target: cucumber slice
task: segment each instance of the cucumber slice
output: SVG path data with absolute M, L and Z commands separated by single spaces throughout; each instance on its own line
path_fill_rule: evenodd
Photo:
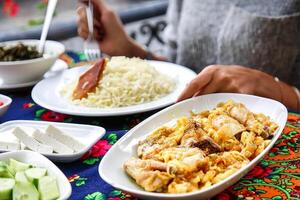
M 0 199 L 3 200 L 11 200 L 12 198 L 12 191 L 15 184 L 15 180 L 10 178 L 0 178 Z
M 44 168 L 29 168 L 31 169 L 27 169 L 25 172 L 26 177 L 27 177 L 30 182 L 34 182 L 33 183 L 37 188 L 38 182 L 38 180 L 44 176 L 46 176 L 47 172 L 48 171 Z
M 21 171 L 23 172 L 17 172 L 15 176 L 15 181 L 18 182 L 23 182 L 28 183 L 29 181 L 26 176 L 25 173 L 26 172 Z
M 40 199 L 43 200 L 54 200 L 59 198 L 60 196 L 60 194 L 57 183 L 56 178 L 52 176 L 45 176 L 41 178 L 40 177 L 38 184 L 38 190 L 40 194 Z
M 5 178 L 13 178 L 13 174 L 6 163 L 2 161 L 0 161 L 0 177 Z
M 13 200 L 39 200 L 39 194 L 36 188 L 32 183 L 28 182 L 16 182 L 16 183 L 13 189 Z
M 11 168 L 14 172 L 14 175 L 16 172 L 23 171 L 24 171 L 32 167 L 32 165 L 25 163 L 20 162 L 13 159 L 11 159 L 9 160 L 9 164 L 10 170 Z

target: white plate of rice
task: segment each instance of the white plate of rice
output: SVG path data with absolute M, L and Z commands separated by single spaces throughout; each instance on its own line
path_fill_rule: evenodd
M 56 76 L 45 79 L 39 82 L 32 90 L 32 97 L 35 102 L 41 106 L 54 111 L 66 114 L 81 116 L 118 116 L 144 112 L 165 107 L 174 103 L 187 84 L 196 76 L 196 73 L 185 67 L 172 63 L 157 61 L 148 61 L 135 58 L 130 59 L 123 57 L 113 57 L 108 63 L 104 71 L 103 76 L 94 92 L 89 93 L 87 97 L 80 100 L 73 100 L 72 95 L 73 91 L 77 84 L 80 75 L 86 71 L 92 66 L 84 66 L 66 70 L 62 73 Z

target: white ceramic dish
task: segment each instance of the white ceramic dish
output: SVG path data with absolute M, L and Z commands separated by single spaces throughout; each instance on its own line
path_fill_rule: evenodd
M 66 133 L 68 133 L 85 145 L 85 148 L 78 152 L 71 154 L 42 154 L 47 157 L 53 161 L 62 162 L 71 162 L 76 160 L 82 157 L 105 133 L 105 129 L 101 127 L 88 125 L 75 124 L 59 123 L 39 121 L 21 120 L 12 121 L 6 122 L 0 125 L 0 134 L 11 134 L 11 132 L 14 128 L 19 126 L 28 128 L 33 128 L 43 130 L 49 125 L 53 125 Z
M 66 99 L 59 94 L 59 91 L 62 86 L 75 80 L 81 74 L 88 69 L 88 66 L 79 67 L 64 71 L 63 73 L 55 77 L 52 77 L 48 79 L 44 79 L 35 86 L 32 91 L 32 97 L 35 102 L 41 106 L 54 111 L 58 112 L 72 115 L 85 116 L 117 116 L 138 113 L 153 110 L 167 106 L 175 102 L 180 93 L 182 92 L 185 87 L 196 75 L 194 72 L 187 68 L 182 66 L 166 62 L 154 61 L 149 61 L 151 65 L 157 69 L 161 73 L 168 75 L 176 81 L 176 87 L 173 92 L 164 97 L 157 100 L 137 105 L 119 108 L 92 108 L 73 105 Z
M 0 94 L 0 102 L 1 102 L 5 103 L 1 106 L 0 107 L 0 117 L 4 115 L 7 111 L 9 107 L 12 102 L 12 99 L 10 97 Z
M 48 159 L 42 155 L 38 153 L 30 151 L 23 151 L 25 150 L 21 151 L 9 152 L 0 154 L 0 160 L 3 161 L 8 162 L 10 158 L 14 159 L 18 161 L 31 164 L 35 166 L 40 167 L 46 168 L 49 174 L 49 175 L 57 177 L 57 181 L 60 193 L 60 197 L 59 200 L 65 200 L 69 199 L 70 195 L 71 195 L 72 191 L 71 185 L 66 177 L 57 166 Z
M 25 88 L 33 86 L 39 82 L 39 80 L 34 81 L 25 83 L 15 84 L 4 84 L 0 85 L 0 90 L 7 90 L 16 89 Z
M 54 41 L 46 41 L 45 46 L 45 52 L 43 57 L 39 58 L 21 61 L 0 62 L 0 85 L 4 85 L 21 84 L 32 82 L 41 79 L 46 72 L 47 72 L 57 59 L 59 55 L 63 53 L 65 49 L 64 45 L 58 42 Z M 40 40 L 19 40 L 15 41 L 1 42 L 0 46 L 15 45 L 21 42 L 22 43 L 28 45 L 34 46 L 38 46 Z
M 142 199 L 170 199 L 174 200 L 193 199 L 197 200 L 202 199 L 208 199 L 214 196 L 236 182 L 254 167 L 259 161 L 271 148 L 279 137 L 286 123 L 288 113 L 284 105 L 276 101 L 255 96 L 239 94 L 226 94 L 216 94 L 206 95 L 190 99 L 169 107 L 155 114 L 144 121 L 131 130 L 116 143 L 103 158 L 99 166 L 99 173 L 103 180 L 115 187 L 134 195 Z M 246 166 L 226 179 L 206 189 L 190 193 L 178 194 L 171 194 L 147 192 L 140 187 L 127 175 L 123 169 L 123 165 L 125 161 L 132 157 L 137 157 L 136 149 L 138 142 L 142 140 L 155 129 L 177 118 L 184 116 L 190 116 L 190 111 L 198 112 L 214 108 L 219 102 L 224 102 L 230 99 L 242 103 L 253 112 L 262 113 L 272 118 L 279 126 L 275 133 L 270 145 L 258 156 L 254 159 Z
M 63 71 L 64 70 L 68 69 L 68 64 L 64 61 L 60 59 L 57 59 L 56 61 L 51 68 L 44 76 L 44 78 L 48 78 L 52 76 L 54 76 Z
M 67 63 L 60 59 L 57 59 L 54 64 L 48 72 L 47 71 L 43 78 L 48 78 L 48 77 L 56 75 L 58 73 L 59 73 L 68 68 L 68 67 Z M 40 80 L 41 79 L 26 83 L 14 84 L 0 84 L 0 90 L 5 90 L 16 89 L 28 87 L 33 86 L 40 81 Z

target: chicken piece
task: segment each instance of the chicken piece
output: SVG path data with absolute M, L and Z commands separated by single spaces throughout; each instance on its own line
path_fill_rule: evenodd
M 253 126 L 258 122 L 255 118 L 253 113 L 248 110 L 243 104 L 238 103 L 234 103 L 229 107 L 227 108 L 228 112 L 229 115 L 240 122 L 241 123 L 249 130 L 253 129 Z
M 200 149 L 207 155 L 212 153 L 216 153 L 221 151 L 221 147 L 209 137 L 205 135 L 207 135 L 204 130 L 201 129 L 199 124 L 197 123 L 199 122 L 194 121 L 193 125 L 194 123 L 193 129 L 191 129 L 185 133 L 181 139 L 180 146 L 183 147 L 195 147 Z
M 240 103 L 236 103 L 232 102 L 227 108 L 227 111 L 230 116 L 237 120 L 245 126 L 249 118 L 252 120 L 253 120 L 253 115 L 244 105 Z
M 261 114 L 255 114 L 248 110 L 243 104 L 231 102 L 231 104 L 229 100 L 227 107 L 227 111 L 230 116 L 237 120 L 245 126 L 247 130 L 252 131 L 264 137 L 264 138 L 268 138 L 270 134 L 271 134 L 276 130 L 277 126 L 275 123 L 271 123 L 269 119 L 265 116 Z M 268 127 L 273 127 L 271 128 Z
M 193 146 L 198 148 L 200 149 L 207 155 L 220 152 L 221 151 L 221 147 L 209 137 L 207 136 L 202 137 L 198 142 L 197 142 L 193 144 Z
M 131 158 L 131 159 L 127 161 L 124 165 L 125 169 L 127 168 L 125 167 L 130 167 L 141 168 L 147 170 L 152 170 L 167 171 L 167 164 L 165 164 L 165 163 L 153 160 L 143 160 L 135 158 Z
M 225 139 L 234 137 L 236 134 L 240 133 L 245 130 L 245 127 L 236 120 L 229 116 L 224 113 L 220 113 L 222 114 L 213 114 L 209 116 L 209 121 L 210 119 L 211 124 L 214 128 L 220 132 L 221 132 L 227 137 L 223 139 Z
M 106 61 L 105 59 L 101 59 L 101 60 L 94 64 L 94 66 L 90 68 L 90 69 L 80 76 L 78 83 L 75 89 L 72 94 L 73 100 L 85 98 L 88 96 L 88 93 L 94 92 L 99 83 L 99 82 L 101 79 L 102 78 L 104 69 L 105 69 Z
M 155 159 L 154 156 L 159 153 L 162 149 L 166 148 L 170 145 L 166 144 L 163 145 L 159 144 L 153 144 L 152 142 L 146 141 L 142 141 L 144 142 L 140 142 L 137 148 L 137 153 L 139 158 L 144 159 Z
M 169 147 L 172 147 L 177 145 L 177 138 L 175 137 L 171 137 L 171 134 L 175 131 L 171 128 L 167 127 L 161 127 L 155 131 L 144 140 L 139 143 L 137 149 L 138 157 L 144 159 L 151 159 L 162 150 Z
M 236 139 L 240 136 L 238 135 L 245 130 L 245 127 L 236 120 L 229 116 L 225 113 L 222 111 L 213 111 L 210 115 L 208 120 L 209 122 L 208 123 L 212 126 L 215 131 L 212 131 L 209 135 L 213 140 L 215 142 L 220 146 L 222 151 L 233 150 L 240 150 L 240 142 Z
M 168 171 L 170 174 L 174 174 L 189 175 L 194 172 L 199 170 L 200 169 L 206 169 L 208 161 L 209 160 L 205 159 L 205 155 L 203 151 L 197 148 L 178 147 L 165 149 L 158 155 L 160 157 L 163 162 L 167 163 L 168 167 Z
M 199 123 L 193 120 L 190 121 L 192 121 L 190 125 L 189 129 L 187 129 L 182 137 L 180 142 L 180 146 L 187 147 L 192 147 L 194 143 L 195 143 L 199 142 L 201 138 L 205 135 L 206 135 L 205 131 L 202 129 Z
M 166 190 L 168 185 L 172 179 L 172 177 L 166 172 L 167 170 L 167 165 L 164 163 L 152 160 L 144 160 L 133 158 L 125 162 L 124 167 L 124 168 L 128 175 L 129 175 L 135 180 L 137 184 L 143 187 L 146 191 L 155 192 L 162 192 Z
M 197 123 L 191 120 L 186 117 L 181 117 L 183 118 L 178 119 L 176 125 L 173 127 L 167 127 L 165 126 L 160 128 L 156 130 L 151 134 L 143 141 L 139 143 L 137 151 L 138 152 L 138 156 L 143 159 L 154 159 L 154 156 L 160 152 L 162 150 L 169 147 L 174 147 L 180 144 L 182 137 L 186 134 L 195 132 L 195 127 L 196 125 L 198 130 L 201 127 L 195 124 Z

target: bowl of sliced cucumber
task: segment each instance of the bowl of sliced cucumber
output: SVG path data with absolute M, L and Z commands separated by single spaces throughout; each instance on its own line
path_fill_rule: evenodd
M 31 151 L 17 151 L 5 153 L 0 154 L 0 199 L 11 200 L 23 199 L 34 200 L 64 200 L 69 199 L 72 191 L 71 186 L 65 175 L 59 170 L 59 168 L 48 159 L 42 155 L 38 153 Z

